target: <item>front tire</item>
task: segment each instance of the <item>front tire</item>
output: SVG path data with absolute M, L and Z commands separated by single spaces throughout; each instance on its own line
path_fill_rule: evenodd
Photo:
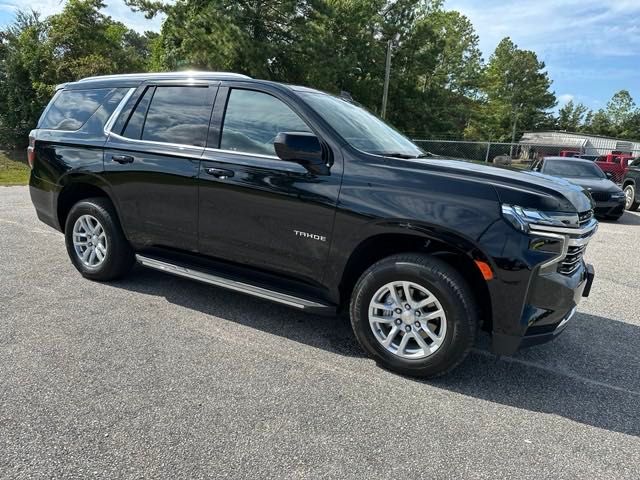
M 630 210 L 628 211 L 633 211 L 637 210 L 638 206 L 640 206 L 640 202 L 635 201 L 636 195 L 635 186 L 631 184 L 624 187 L 625 199 L 625 209 Z
M 105 198 L 98 197 L 83 200 L 77 203 L 71 208 L 65 223 L 65 241 L 68 254 L 73 264 L 80 273 L 86 278 L 99 281 L 107 281 L 116 279 L 128 273 L 135 261 L 134 252 L 124 235 L 114 208 L 111 202 Z
M 464 278 L 445 261 L 423 254 L 401 254 L 389 257 L 378 262 L 365 271 L 355 286 L 350 305 L 351 322 L 356 337 L 363 348 L 384 367 L 405 375 L 424 377 L 434 377 L 446 374 L 462 362 L 475 342 L 478 320 L 476 307 L 472 292 Z

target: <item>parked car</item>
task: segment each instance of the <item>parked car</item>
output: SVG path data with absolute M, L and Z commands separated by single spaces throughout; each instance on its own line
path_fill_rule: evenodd
M 616 153 L 611 153 L 606 155 L 600 156 L 594 162 L 606 173 L 610 174 L 612 180 L 617 184 L 621 184 L 630 163 L 635 159 L 632 155 Z
M 629 166 L 628 170 L 623 180 L 623 187 L 625 195 L 625 208 L 628 210 L 635 211 L 640 205 L 640 158 L 636 158 Z
M 348 100 L 307 88 L 251 79 L 234 73 L 175 73 L 94 77 L 60 86 L 29 138 L 30 194 L 39 219 L 64 233 L 69 258 L 80 273 L 89 280 L 109 281 L 127 274 L 136 260 L 144 266 L 315 313 L 348 312 L 355 335 L 364 349 L 383 366 L 408 375 L 429 376 L 445 374 L 461 362 L 474 344 L 479 327 L 492 333 L 492 350 L 501 355 L 557 337 L 574 315 L 579 297 L 588 295 L 594 278 L 593 267 L 584 263 L 583 254 L 597 227 L 591 199 L 580 186 L 536 174 L 444 159 L 430 159 L 412 142 L 366 110 Z M 91 300 L 91 289 L 79 282 L 77 288 Z
M 545 174 L 563 178 L 588 190 L 595 203 L 594 213 L 596 217 L 617 220 L 624 214 L 625 194 L 622 189 L 609 179 L 596 163 L 584 159 L 561 157 L 545 157 L 532 165 L 531 170 Z

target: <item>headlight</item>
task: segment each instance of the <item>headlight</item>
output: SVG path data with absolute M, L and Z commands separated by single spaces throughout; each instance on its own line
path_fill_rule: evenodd
M 625 198 L 625 195 L 623 191 L 619 191 L 621 192 L 616 192 L 612 193 L 610 197 L 613 199 L 618 199 Z
M 575 214 L 560 212 L 546 212 L 535 209 L 525 208 L 519 206 L 509 205 L 502 205 L 502 213 L 505 219 L 517 229 L 528 234 L 530 224 L 534 224 L 550 226 L 567 227 L 579 226 L 579 220 L 577 212 Z

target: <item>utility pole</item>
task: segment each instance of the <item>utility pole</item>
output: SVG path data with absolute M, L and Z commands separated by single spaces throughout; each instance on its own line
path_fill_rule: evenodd
M 390 73 L 391 65 L 391 55 L 392 41 L 390 38 L 387 43 L 386 59 L 385 66 L 385 72 L 383 92 L 381 111 L 381 118 L 385 120 L 386 114 L 387 103 L 388 97 L 388 93 Z
M 510 151 L 510 155 L 513 159 L 513 154 L 515 141 L 518 117 L 519 113 L 518 111 L 518 107 L 516 106 L 514 113 L 514 117 L 512 131 L 511 142 Z

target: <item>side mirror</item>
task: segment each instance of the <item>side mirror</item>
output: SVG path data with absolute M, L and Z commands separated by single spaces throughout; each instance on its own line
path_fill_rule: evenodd
M 606 171 L 608 172 L 604 172 L 607 179 L 611 180 L 613 177 L 613 176 L 612 172 Z
M 279 132 L 274 141 L 274 146 L 276 153 L 281 160 L 299 163 L 312 172 L 319 174 L 328 174 L 328 168 L 323 158 L 323 154 L 321 145 L 318 139 L 313 133 L 303 132 Z

